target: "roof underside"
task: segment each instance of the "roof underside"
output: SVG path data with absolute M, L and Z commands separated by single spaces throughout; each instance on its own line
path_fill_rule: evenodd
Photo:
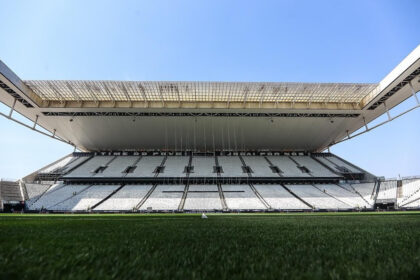
M 9 114 L 0 113 L 3 117 L 12 118 L 14 110 L 33 122 L 25 126 L 34 129 L 40 126 L 65 142 L 73 144 L 83 151 L 126 150 L 192 150 L 196 151 L 227 150 L 321 151 L 327 147 L 342 140 L 363 127 L 367 128 L 373 120 L 387 112 L 389 119 L 394 116 L 393 108 L 410 97 L 419 98 L 415 95 L 420 89 L 420 45 L 405 58 L 405 59 L 377 84 L 353 83 L 222 82 L 165 82 L 107 81 L 23 81 L 0 61 L 0 101 L 12 109 Z
M 106 101 L 121 102 L 207 102 L 278 103 L 290 102 L 303 103 L 345 103 L 360 104 L 363 98 L 374 90 L 379 84 L 322 83 L 275 83 L 253 82 L 149 82 L 127 81 L 38 81 L 30 80 L 24 82 L 44 101 L 54 101 L 63 102 L 74 101 L 78 102 L 85 101 L 101 102 Z

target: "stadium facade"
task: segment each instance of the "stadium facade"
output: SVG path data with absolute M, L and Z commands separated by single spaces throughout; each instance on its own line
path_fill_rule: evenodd
M 335 211 L 369 210 L 379 207 L 398 207 L 410 209 L 420 207 L 420 179 L 409 179 L 384 182 L 374 175 L 335 155 L 324 151 L 333 145 L 374 129 L 420 106 L 417 93 L 420 89 L 420 46 L 413 51 L 379 83 L 366 84 L 351 83 L 182 82 L 90 81 L 23 81 L 0 61 L 0 101 L 11 110 L 0 115 L 45 135 L 74 146 L 75 152 L 23 178 L 18 182 L 1 182 L 1 201 L 5 208 L 21 207 L 27 211 L 72 212 L 233 211 Z M 390 110 L 411 97 L 417 101 L 416 105 L 403 113 L 393 116 Z M 388 120 L 372 126 L 371 122 L 384 114 Z M 15 118 L 16 113 L 25 116 L 26 122 Z

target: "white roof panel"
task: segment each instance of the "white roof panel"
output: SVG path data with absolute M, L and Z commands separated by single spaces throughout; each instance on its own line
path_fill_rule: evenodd
M 155 82 L 126 81 L 50 81 L 30 80 L 24 82 L 45 101 L 135 101 L 148 102 L 152 101 L 169 102 L 253 102 L 261 103 L 272 102 L 316 102 L 339 103 L 359 103 L 368 94 L 377 87 L 377 84 L 328 83 L 251 82 L 167 82 L 163 81 Z

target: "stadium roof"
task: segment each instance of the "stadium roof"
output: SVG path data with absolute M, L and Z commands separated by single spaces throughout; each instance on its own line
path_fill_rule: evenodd
M 76 146 L 83 151 L 109 150 L 182 149 L 200 150 L 221 149 L 303 151 L 321 151 L 327 147 L 342 140 L 383 114 L 387 113 L 391 121 L 390 110 L 411 96 L 415 96 L 420 89 L 420 45 L 379 83 L 319 83 L 217 82 L 147 82 L 125 81 L 23 81 L 0 60 L 0 101 L 12 109 L 9 114 L 0 113 L 13 121 L 13 112 L 18 112 L 33 123 L 27 126 L 33 129 L 41 127 L 48 131 L 56 138 Z
M 329 103 L 352 104 L 360 107 L 363 98 L 377 88 L 378 84 L 323 83 L 283 83 L 251 82 L 148 82 L 126 81 L 31 81 L 24 82 L 44 101 L 51 102 L 46 105 L 52 107 L 68 101 L 81 102 L 85 101 L 100 102 L 130 102 L 134 104 L 141 103 L 141 107 L 166 107 L 183 107 L 183 103 L 225 103 L 226 107 L 236 104 L 246 108 L 248 104 L 261 104 L 261 108 L 267 104 L 292 103 Z

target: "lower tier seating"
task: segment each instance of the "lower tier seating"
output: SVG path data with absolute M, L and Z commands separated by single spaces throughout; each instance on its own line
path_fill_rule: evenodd
M 32 204 L 27 205 L 29 210 L 34 210 L 49 209 L 57 204 L 82 191 L 89 187 L 89 185 L 66 185 L 61 183 L 52 186 L 48 191 L 43 194 L 37 201 Z
M 177 210 L 179 206 L 184 193 L 185 185 L 158 185 L 150 196 L 146 201 L 140 208 L 140 210 L 156 210 L 169 211 L 173 211 Z
M 408 180 L 402 180 L 402 195 L 403 196 L 398 199 L 398 204 L 403 207 L 410 202 L 416 200 L 420 197 L 420 179 L 410 179 Z
M 280 185 L 254 185 L 254 186 L 258 192 L 269 205 L 271 209 L 286 210 L 311 209 L 310 207 L 297 198 L 295 197 L 282 186 Z
M 124 185 L 118 184 L 66 184 L 60 183 L 51 186 L 45 191 L 37 195 L 30 191 L 32 198 L 26 202 L 26 209 L 36 211 L 40 210 L 65 212 L 82 211 L 183 211 L 258 211 L 272 210 L 281 211 L 306 210 L 333 210 L 367 209 L 373 207 L 374 203 L 372 199 L 375 183 L 344 184 L 223 184 L 219 186 L 215 184 L 199 185 L 187 185 L 182 184 L 174 185 L 128 184 Z M 420 196 L 415 192 L 402 207 L 419 207 Z M 29 185 L 30 190 L 35 185 Z
M 103 200 L 121 185 L 94 185 L 81 190 L 76 193 L 65 200 L 53 206 L 49 207 L 49 210 L 60 211 L 88 211 L 92 209 L 95 205 Z
M 50 184 L 41 184 L 31 183 L 27 183 L 23 185 L 26 191 L 27 195 L 26 205 L 30 205 L 37 201 L 47 190 L 51 188 L 52 185 Z
M 188 193 L 185 201 L 184 210 L 191 211 L 197 211 L 202 210 L 206 211 L 217 210 L 221 210 L 223 209 L 217 185 L 189 185 Z
M 129 211 L 135 209 L 136 207 L 147 194 L 153 186 L 147 185 L 126 185 L 111 197 L 96 207 L 95 210 L 102 211 Z
M 380 187 L 379 192 L 377 198 L 377 200 L 394 200 L 396 199 L 397 187 L 397 181 L 395 180 L 391 181 L 386 181 L 380 182 Z
M 416 199 L 411 201 L 406 204 L 405 204 L 401 207 L 406 208 L 420 208 L 420 197 L 416 198 Z
M 263 210 L 268 209 L 264 205 L 252 190 L 249 185 L 222 185 L 222 188 L 225 199 L 226 200 L 227 208 L 231 210 Z
M 350 191 L 345 188 L 338 185 L 330 184 L 317 184 L 316 187 L 321 190 L 325 193 L 330 195 L 352 207 L 353 208 L 370 208 L 373 206 L 370 204 L 359 195 L 357 193 L 353 192 Z
M 295 194 L 305 201 L 311 205 L 316 209 L 348 209 L 355 208 L 348 204 L 347 204 L 340 200 L 332 196 L 312 185 L 288 185 L 287 187 Z
M 373 183 L 363 183 L 345 184 L 341 184 L 343 187 L 360 195 L 365 200 L 366 200 L 369 205 L 373 205 L 374 203 L 375 186 L 376 186 L 375 182 L 371 182 Z

